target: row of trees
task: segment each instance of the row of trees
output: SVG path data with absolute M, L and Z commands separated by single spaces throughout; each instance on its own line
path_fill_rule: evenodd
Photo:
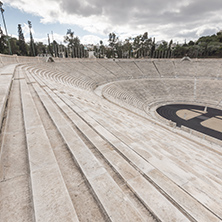
M 222 57 L 222 31 L 221 31 L 216 34 L 209 36 L 200 37 L 196 42 L 190 41 L 189 43 L 185 43 L 181 46 L 177 46 L 175 49 L 176 54 L 174 55 L 178 57 L 179 57 L 184 54 L 186 54 L 191 57 L 193 58 L 196 57 Z
M 155 38 L 149 38 L 147 31 L 143 35 L 139 35 L 134 38 L 129 38 L 124 41 L 119 41 L 118 37 L 113 33 L 109 33 L 109 47 L 104 50 L 104 46 L 100 43 L 100 46 L 95 49 L 97 57 L 101 57 L 106 56 L 109 58 L 113 57 L 124 58 L 132 58 L 130 57 L 137 58 L 143 57 L 152 58 L 180 58 L 186 55 L 192 58 L 222 57 L 222 32 L 218 32 L 218 33 L 211 36 L 207 36 L 199 38 L 196 42 L 192 41 L 188 43 L 180 44 L 175 44 L 172 40 L 168 42 L 163 41 L 159 44 L 155 43 Z
M 32 35 L 31 28 L 31 23 L 29 20 L 30 34 L 30 41 L 26 43 L 22 29 L 21 24 L 18 24 L 18 39 L 13 37 L 9 38 L 12 54 L 16 54 L 20 56 L 37 56 L 37 55 L 41 56 L 50 55 L 56 57 L 80 57 L 80 58 L 88 56 L 87 51 L 85 49 L 84 45 L 81 44 L 79 39 L 78 36 L 74 37 L 74 32 L 73 32 L 69 29 L 67 32 L 66 36 L 64 36 L 64 43 L 66 43 L 66 47 L 64 44 L 58 43 L 54 40 L 51 42 L 48 34 L 48 44 L 44 44 L 43 42 L 34 42 L 34 39 Z M 0 27 L 0 53 L 3 54 L 8 54 L 9 50 L 8 49 L 8 45 L 7 36 L 3 34 L 3 33 Z
M 26 42 L 23 34 L 21 24 L 18 25 L 18 38 L 10 38 L 10 42 L 12 54 L 15 54 L 24 56 L 51 55 L 57 57 L 66 57 L 79 58 L 88 57 L 88 51 L 93 49 L 96 57 L 101 58 L 107 57 L 108 58 L 176 58 L 180 58 L 186 55 L 192 58 L 199 57 L 222 57 L 222 32 L 219 32 L 211 36 L 200 37 L 196 42 L 192 41 L 182 44 L 175 44 L 172 40 L 168 42 L 164 41 L 158 44 L 155 42 L 155 38 L 149 37 L 147 32 L 134 38 L 130 37 L 121 42 L 115 33 L 110 33 L 108 37 L 108 46 L 105 46 L 102 41 L 91 49 L 87 49 L 84 45 L 80 43 L 80 39 L 69 29 L 64 37 L 64 44 L 59 44 L 54 40 L 51 42 L 48 34 L 48 45 L 41 42 L 34 42 L 31 30 L 31 23 L 29 20 L 30 36 L 30 41 Z M 0 28 L 0 53 L 4 54 L 8 54 L 8 43 L 7 38 Z
M 116 35 L 115 33 L 110 33 L 108 43 L 109 41 L 109 47 L 106 48 L 105 53 L 106 57 L 111 58 L 111 57 L 116 58 L 114 57 L 123 58 L 129 58 L 133 57 L 137 58 L 142 57 L 152 57 L 156 47 L 155 41 L 155 37 L 154 39 L 148 37 L 148 32 L 146 32 L 142 35 L 139 35 L 134 38 L 130 37 L 124 41 L 120 41 Z M 101 52 L 101 48 L 104 49 L 104 46 L 100 43 L 99 52 Z M 98 53 L 98 50 L 95 51 Z
M 3 34 L 2 30 L 0 28 L 0 53 L 4 54 L 8 54 L 8 48 L 10 43 L 12 55 L 13 54 L 15 54 L 25 56 L 34 56 L 38 54 L 39 53 L 46 53 L 46 45 L 45 45 L 41 42 L 34 43 L 34 40 L 32 36 L 31 29 L 31 23 L 29 20 L 30 34 L 30 42 L 26 43 L 25 41 L 24 34 L 23 35 L 21 24 L 18 24 L 18 39 L 13 37 L 9 37 Z M 8 37 L 9 41 L 8 43 L 7 39 Z

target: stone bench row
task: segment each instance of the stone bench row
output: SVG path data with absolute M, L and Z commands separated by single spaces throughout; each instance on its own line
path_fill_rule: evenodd
M 85 85 L 82 83 L 78 83 L 80 81 L 89 82 L 93 83 L 93 87 L 110 82 L 123 80 L 136 79 L 144 79 L 157 78 L 166 79 L 164 78 L 180 79 L 180 78 L 184 79 L 188 78 L 189 80 L 200 79 L 219 79 L 221 73 L 212 73 L 213 68 L 209 65 L 204 68 L 204 61 L 192 62 L 186 64 L 176 60 L 156 60 L 152 61 L 148 60 L 140 61 L 141 60 L 129 61 L 117 61 L 119 62 L 102 60 L 96 61 L 91 61 L 85 60 L 79 61 L 73 60 L 73 62 L 68 62 L 64 63 L 60 62 L 51 64 L 42 63 L 38 68 L 41 68 L 50 72 L 57 72 L 69 75 L 78 80 L 77 85 Z M 220 67 L 220 62 L 218 61 L 213 63 L 218 64 Z M 196 67 L 194 71 L 189 71 L 193 69 L 192 67 Z M 206 72 L 199 71 L 196 70 L 202 70 Z M 177 70 L 182 69 L 179 71 Z
M 109 174 L 105 168 L 101 164 L 94 155 L 77 134 L 71 126 L 70 121 L 63 117 L 63 115 L 59 109 L 58 105 L 63 111 L 68 109 L 68 105 L 64 106 L 64 105 L 61 99 L 56 100 L 56 96 L 48 91 L 46 87 L 42 88 L 36 83 L 34 81 L 33 77 L 27 73 L 34 88 L 49 114 L 61 135 L 64 140 L 74 159 L 87 181 L 91 189 L 91 190 L 107 218 L 107 220 L 114 221 L 143 221 L 141 216 L 131 203 L 123 192 L 118 186 L 113 179 Z M 43 85 L 42 81 L 40 79 L 41 85 Z M 68 113 L 71 115 L 73 113 Z
M 61 59 L 55 62 L 58 63 L 63 64 L 63 61 L 67 63 L 67 65 L 73 67 L 79 71 L 83 72 L 84 74 L 93 76 L 96 73 L 102 79 L 111 76 L 121 77 L 123 75 L 130 75 L 134 78 L 143 75 L 153 77 L 195 77 L 222 78 L 222 65 L 221 60 L 217 59 L 212 60 L 208 59 L 204 59 L 194 60 L 194 59 L 190 62 L 185 61 L 183 62 L 179 59 L 172 59 L 160 60 L 156 59 L 148 60 L 118 60 L 114 61 L 110 60 L 97 60 L 95 61 L 70 59 L 68 60 L 65 59 L 61 60 Z M 46 59 L 43 57 L 29 57 L 13 55 L 13 56 L 6 55 L 0 54 L 0 64 L 7 65 L 7 64 L 24 63 L 42 63 Z
M 175 200 L 174 204 L 175 204 L 186 209 L 187 213 L 183 211 L 188 217 L 192 217 L 200 221 L 208 220 L 212 220 L 219 221 L 216 217 L 200 205 L 198 206 L 197 202 L 184 192 L 177 187 L 173 185 L 173 183 L 163 175 L 160 176 L 158 171 L 157 171 L 150 165 L 140 157 L 133 152 L 128 149 L 123 143 L 118 142 L 118 139 L 105 129 L 99 124 L 88 116 L 77 107 L 68 99 L 63 95 L 57 95 L 67 104 L 65 104 L 53 94 L 53 92 L 48 89 L 46 91 L 48 92 L 57 104 L 73 121 L 73 122 L 96 147 L 107 160 L 117 171 L 124 179 L 128 185 L 136 194 L 152 213 L 162 220 L 165 221 L 172 220 L 173 215 L 177 219 L 175 220 L 187 220 L 182 218 L 180 213 L 177 214 L 178 210 L 174 211 L 172 216 L 172 211 L 170 210 L 172 206 L 169 202 L 165 205 L 160 208 L 160 204 L 165 204 L 166 202 L 162 199 L 163 197 L 159 196 L 161 199 L 161 203 L 154 203 L 159 193 L 153 190 L 153 188 L 149 187 L 149 183 L 134 170 L 129 164 L 130 161 L 135 167 L 140 169 L 143 173 L 156 182 L 168 195 Z M 122 153 L 129 162 L 125 161 L 118 156 L 118 154 L 106 148 L 103 140 L 82 120 L 77 116 L 79 115 L 89 123 L 95 130 L 109 141 L 118 151 L 118 152 Z M 146 190 L 150 190 L 149 197 L 143 194 L 149 191 Z M 79 114 L 77 115 L 68 107 L 72 107 L 73 110 Z M 158 179 L 164 178 L 162 182 Z M 128 175 L 128 172 L 132 172 L 132 174 Z M 167 210 L 163 212 L 162 209 L 167 209 Z M 174 192 L 170 192 L 170 190 L 174 190 Z M 184 203 L 184 198 L 187 200 Z M 137 184 L 140 184 L 138 188 Z M 141 187 L 141 183 L 143 186 Z
M 106 76 L 115 75 L 117 78 L 125 75 L 129 75 L 133 78 L 137 78 L 142 75 L 153 77 L 187 77 L 192 78 L 196 77 L 197 78 L 201 77 L 210 78 L 218 78 L 222 76 L 221 69 L 222 65 L 220 60 L 212 61 L 201 60 L 189 62 L 182 62 L 179 60 L 142 60 L 144 61 L 137 60 L 133 60 L 126 61 L 128 60 L 111 61 L 99 60 L 99 62 L 91 61 L 92 62 L 86 61 L 81 62 L 81 67 L 78 62 L 72 63 L 73 68 L 76 64 L 76 67 L 79 71 L 84 70 L 84 66 L 88 68 L 85 71 L 85 75 L 89 74 L 88 70 L 92 70 L 96 73 L 105 75 Z
M 32 198 L 33 196 L 34 213 L 33 217 L 34 217 L 36 221 L 78 221 L 76 213 L 64 182 L 58 165 L 44 127 L 34 101 L 31 94 L 27 83 L 24 75 L 24 71 L 21 71 L 24 77 L 20 81 L 22 104 L 27 147 L 28 153 L 31 182 Z
M 122 104 L 120 103 L 126 104 L 124 105 L 128 104 L 133 107 L 137 109 L 143 110 L 143 102 L 141 101 L 132 94 L 128 93 L 128 92 L 123 90 L 119 87 L 114 84 L 112 84 L 103 88 L 102 93 L 103 96 L 110 101 L 111 101 L 120 105 L 121 106 Z
M 67 75 L 63 73 L 54 72 L 40 69 L 32 69 L 32 72 L 35 72 L 35 74 L 41 76 L 41 77 L 50 79 L 52 81 L 60 82 L 60 83 L 71 86 L 78 87 L 82 89 L 91 90 L 96 87 L 95 83 L 94 82 L 89 80 L 85 80 L 81 78 L 77 78 L 70 75 Z
M 73 122 L 96 147 L 106 159 L 122 177 L 133 191 L 138 197 L 141 201 L 145 202 L 148 209 L 152 212 L 153 216 L 159 218 L 163 221 L 169 221 L 174 217 L 180 220 L 182 217 L 184 221 L 188 220 L 178 211 L 173 210 L 175 214 L 172 216 L 170 212 L 169 215 L 165 214 L 165 211 L 172 212 L 173 205 L 169 202 L 157 191 L 155 191 L 155 188 L 144 178 L 125 160 L 115 151 L 108 148 L 108 143 L 101 138 L 93 129 L 75 113 L 69 106 L 74 105 L 70 101 L 60 95 L 62 99 L 66 101 L 67 103 L 62 102 L 60 98 L 55 95 L 50 89 L 44 88 L 47 92 L 56 103 L 69 117 Z M 126 207 L 123 203 L 121 197 L 117 191 L 119 188 L 112 185 L 112 188 L 109 192 L 113 193 L 113 197 L 109 196 L 109 205 L 110 206 L 106 206 L 108 204 L 105 200 L 100 204 L 104 205 L 106 211 L 110 210 L 107 207 L 112 208 L 114 205 L 118 204 L 118 209 L 115 209 L 115 213 L 110 211 L 110 217 L 112 221 L 117 221 L 127 219 L 127 221 L 134 221 L 136 216 L 132 217 L 131 213 L 135 211 L 134 207 L 130 210 L 129 206 Z M 107 180 L 103 174 L 103 177 L 100 177 L 98 183 L 105 183 L 107 187 L 108 185 L 104 180 Z M 100 190 L 93 191 L 97 194 L 97 198 L 101 196 L 104 191 Z M 149 194 L 148 192 L 145 200 L 142 194 L 149 189 Z M 143 187 L 142 189 L 137 186 L 138 183 L 143 183 Z M 86 159 L 91 162 L 94 157 L 92 156 Z M 51 110 L 50 114 L 51 113 L 55 113 L 55 110 Z M 95 168 L 92 163 L 90 168 Z M 158 199 L 158 203 L 153 203 Z M 103 132 L 107 132 L 103 128 Z M 86 152 L 85 148 L 82 152 Z M 89 122 L 92 123 L 92 118 Z M 97 187 L 92 187 L 93 190 Z M 105 189 L 110 189 L 109 186 Z M 142 220 L 141 216 L 138 217 Z M 119 215 L 119 209 L 121 212 Z M 87 178 L 90 176 L 88 174 Z M 81 110 L 78 111 L 81 113 Z M 120 201 L 120 204 L 117 203 Z
M 181 186 L 202 203 L 221 216 L 221 211 L 219 207 L 215 208 L 215 203 L 220 205 L 220 185 L 219 186 L 217 175 L 220 171 L 220 156 L 214 155 L 212 156 L 210 162 L 209 160 L 202 162 L 202 158 L 198 158 L 201 152 L 202 156 L 209 156 L 208 149 L 204 149 L 204 153 L 202 153 L 203 147 L 196 144 L 195 145 L 187 141 L 183 141 L 174 134 L 168 132 L 164 132 L 158 127 L 152 127 L 146 123 L 145 122 L 140 125 L 136 124 L 132 127 L 131 121 L 123 115 L 119 120 L 111 121 L 103 121 L 106 112 L 103 112 L 103 114 L 96 118 L 97 122 L 107 127 L 113 135 L 115 135 L 132 149 L 133 148 L 138 153 L 145 158 L 160 170 L 163 172 L 180 186 Z M 218 197 L 210 195 L 212 189 L 217 192 Z M 211 171 L 209 176 L 209 169 L 214 165 L 214 171 Z M 182 153 L 181 158 L 177 159 L 177 155 L 180 155 L 180 151 Z M 201 187 L 201 192 L 198 192 L 199 187 Z M 93 117 L 95 114 L 89 112 Z M 170 151 L 170 155 L 165 155 Z M 195 158 L 193 157 L 194 153 L 195 149 Z M 186 159 L 182 158 L 186 155 Z M 154 157 L 154 152 L 157 157 Z M 176 169 L 176 174 L 173 169 Z M 160 142 L 162 139 L 162 146 Z M 188 165 L 187 162 L 191 161 Z M 197 157 L 198 161 L 195 161 Z M 211 183 L 211 189 L 209 186 Z M 161 156 L 161 152 L 163 152 Z
M 43 62 L 45 59 L 41 57 L 34 57 L 24 56 L 10 55 L 0 54 L 0 64 L 5 65 L 11 64 L 26 63 L 37 63 L 35 62 L 39 63 Z
M 182 101 L 203 103 L 208 105 L 221 107 L 222 95 L 222 80 L 207 80 L 199 79 L 195 80 L 179 79 L 167 79 L 163 80 L 155 79 L 146 79 L 144 80 L 124 81 L 120 81 L 116 82 L 107 86 L 103 89 L 103 93 L 104 97 L 105 97 L 113 102 L 127 104 L 142 110 L 144 105 L 152 104 L 153 102 L 164 101 Z M 217 96 L 215 98 L 215 92 Z

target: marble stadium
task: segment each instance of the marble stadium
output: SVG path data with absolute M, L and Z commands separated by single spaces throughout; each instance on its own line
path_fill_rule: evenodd
M 216 112 L 214 116 L 205 116 L 210 109 L 222 111 L 222 59 L 193 59 L 189 61 L 177 59 L 130 59 L 126 60 L 92 59 L 54 59 L 54 62 L 47 62 L 45 57 L 24 57 L 0 55 L 0 200 L 0 222 L 24 222 L 35 221 L 39 222 L 110 221 L 126 222 L 131 221 L 159 221 L 180 222 L 184 221 L 215 222 L 222 221 L 222 144 L 221 140 L 222 128 L 222 113 Z M 159 107 L 175 105 L 182 106 L 173 113 L 184 123 L 180 125 L 170 119 L 165 118 L 156 111 Z M 216 132 L 220 137 L 214 137 L 189 127 L 185 123 L 197 117 L 201 125 Z M 195 106 L 189 109 L 189 105 Z

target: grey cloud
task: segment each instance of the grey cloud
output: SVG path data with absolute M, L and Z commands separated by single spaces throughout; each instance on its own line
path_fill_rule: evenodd
M 195 39 L 192 40 L 197 40 L 200 36 L 198 36 L 196 31 L 190 31 L 186 33 L 178 33 L 177 35 L 179 38 L 190 39 L 194 37 Z M 215 28 L 206 28 L 201 34 L 201 36 L 204 36 L 212 35 L 212 33 L 216 33 L 217 31 L 217 29 Z
M 189 16 L 200 16 L 204 14 L 208 14 L 210 12 L 216 12 L 220 9 L 222 8 L 222 1 L 218 0 L 210 0 L 212 1 L 206 0 L 195 0 L 197 1 L 193 1 L 192 3 L 185 7 L 183 7 L 181 13 L 182 13 Z
M 189 40 L 190 36 L 195 36 L 193 37 L 198 38 L 196 31 L 190 31 L 186 33 L 179 33 L 178 32 L 177 37 L 187 39 L 188 38 Z
M 94 15 L 100 16 L 103 15 L 109 20 L 109 26 L 123 26 L 126 24 L 132 27 L 138 27 L 139 25 L 143 25 L 147 26 L 147 32 L 151 28 L 162 26 L 161 27 L 169 25 L 171 30 L 162 30 L 162 32 L 173 34 L 175 32 L 174 36 L 180 37 L 181 29 L 194 29 L 204 25 L 207 22 L 213 25 L 212 17 L 215 13 L 220 14 L 222 10 L 222 0 L 191 0 L 189 4 L 184 6 L 180 6 L 177 0 L 165 1 L 167 0 L 108 0 L 110 1 L 104 0 L 61 0 L 61 8 L 69 14 L 76 14 L 84 17 Z M 196 37 L 197 36 L 193 31 L 190 36 Z M 222 21 L 218 19 L 218 24 Z M 217 23 L 214 27 L 218 27 Z M 216 24 L 215 18 L 214 21 Z
M 212 33 L 216 33 L 217 31 L 217 29 L 215 28 L 208 28 L 204 30 L 201 35 L 204 36 L 211 35 Z
M 93 5 L 91 2 L 86 1 L 87 4 L 84 4 L 84 1 L 78 0 L 63 0 L 60 5 L 62 9 L 63 10 L 69 14 L 75 14 L 80 15 L 86 17 L 93 15 L 101 15 L 102 13 L 102 9 L 98 4 L 97 6 L 97 2 L 95 0 Z

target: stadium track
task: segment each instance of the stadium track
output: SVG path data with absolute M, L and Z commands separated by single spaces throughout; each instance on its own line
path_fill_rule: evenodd
M 185 126 L 189 128 L 197 131 L 215 138 L 222 140 L 222 132 L 217 131 L 210 128 L 205 127 L 200 123 L 208 119 L 213 118 L 219 118 L 216 116 L 222 116 L 222 110 L 215 109 L 213 108 L 207 107 L 207 112 L 201 114 L 196 117 L 192 118 L 188 120 L 181 118 L 177 115 L 177 112 L 184 109 L 189 110 L 197 110 L 204 111 L 205 107 L 201 106 L 193 105 L 173 104 L 170 105 L 162 106 L 157 109 L 157 113 L 161 116 L 176 123 L 178 127 Z

